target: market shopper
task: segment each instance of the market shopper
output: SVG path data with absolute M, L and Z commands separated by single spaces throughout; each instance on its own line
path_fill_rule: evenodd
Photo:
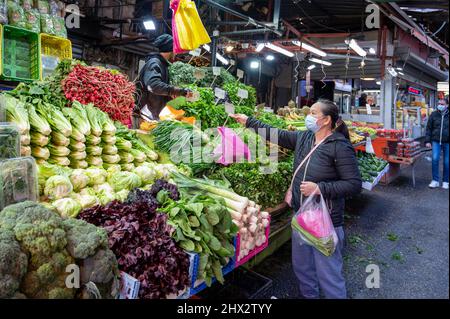
M 427 123 L 425 143 L 427 148 L 432 148 L 432 180 L 428 187 L 432 188 L 436 188 L 440 186 L 440 173 L 439 164 L 442 150 L 443 153 L 444 167 L 442 188 L 449 189 L 449 120 L 448 99 L 448 95 L 445 100 L 439 100 L 437 108 L 430 116 Z
M 137 129 L 142 116 L 151 120 L 158 120 L 160 112 L 166 105 L 168 101 L 179 96 L 190 96 L 190 90 L 173 86 L 169 84 L 169 61 L 173 59 L 173 39 L 171 35 L 163 34 L 155 39 L 152 44 L 160 51 L 150 53 L 146 58 L 145 64 L 139 74 L 139 80 L 137 84 L 140 98 L 133 112 L 133 126 Z
M 294 271 L 299 281 L 300 291 L 303 298 L 319 298 L 321 290 L 326 298 L 347 298 L 344 276 L 342 272 L 343 264 L 342 250 L 344 245 L 344 229 L 343 231 L 345 197 L 360 193 L 362 182 L 354 149 L 349 140 L 349 132 L 344 122 L 340 119 L 338 108 L 333 102 L 326 100 L 320 100 L 311 107 L 310 113 L 306 119 L 307 132 L 294 132 L 282 130 L 277 130 L 278 136 L 278 145 L 295 151 L 294 170 L 310 152 L 314 146 L 323 141 L 321 145 L 316 149 L 294 177 L 292 193 L 292 206 L 295 213 L 299 210 L 305 198 L 320 192 L 326 200 L 339 241 L 335 251 L 331 256 L 327 257 L 313 247 L 305 244 L 296 236 L 292 236 L 292 260 Z M 268 139 L 273 128 L 253 118 L 240 114 L 231 116 L 249 128 L 265 131 L 265 135 Z

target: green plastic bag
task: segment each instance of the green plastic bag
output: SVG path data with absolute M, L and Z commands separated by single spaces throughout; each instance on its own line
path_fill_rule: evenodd
M 44 33 L 48 34 L 55 35 L 55 30 L 52 17 L 48 14 L 41 14 L 40 18 L 41 32 Z
M 22 7 L 25 11 L 33 9 L 33 0 L 21 0 L 21 5 Z
M 33 9 L 31 9 L 25 11 L 25 28 L 31 31 L 38 33 L 40 33 L 40 15 L 38 11 Z
M 8 5 L 8 17 L 9 25 L 21 28 L 25 28 L 26 26 L 26 22 L 25 15 L 24 11 L 20 5 L 14 2 L 9 2 Z
M 48 0 L 35 0 L 35 8 L 37 8 L 41 15 L 42 14 L 49 14 L 50 12 L 50 8 Z
M 58 16 L 54 16 L 53 19 L 53 24 L 55 32 L 55 35 L 62 38 L 67 38 L 67 31 L 65 26 L 65 22 L 64 18 Z

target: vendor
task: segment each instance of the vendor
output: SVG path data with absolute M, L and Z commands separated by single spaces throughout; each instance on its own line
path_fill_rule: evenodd
M 155 39 L 153 46 L 157 48 L 159 52 L 152 52 L 146 58 L 145 64 L 139 74 L 139 80 L 137 84 L 138 90 L 140 94 L 140 98 L 133 112 L 133 127 L 138 128 L 140 122 L 143 118 L 153 120 L 158 120 L 160 113 L 165 106 L 167 102 L 174 98 L 181 96 L 187 96 L 191 94 L 189 90 L 173 86 L 169 84 L 169 61 L 173 59 L 173 37 L 167 34 L 163 34 Z
M 327 203 L 338 239 L 337 247 L 332 255 L 328 257 L 315 248 L 304 243 L 294 231 L 292 237 L 292 260 L 294 271 L 298 279 L 301 296 L 305 298 L 319 298 L 321 290 L 326 298 L 334 299 L 347 297 L 345 282 L 343 275 L 343 259 L 342 250 L 344 246 L 344 210 L 345 198 L 357 194 L 361 191 L 362 183 L 355 152 L 350 142 L 348 129 L 340 117 L 338 108 L 335 103 L 327 100 L 320 100 L 311 107 L 310 113 L 305 120 L 308 131 L 295 131 L 277 130 L 251 117 L 241 114 L 229 115 L 240 123 L 255 130 L 270 140 L 275 131 L 278 136 L 278 145 L 294 151 L 294 166 L 295 170 L 292 187 L 292 207 L 296 213 L 305 201 L 305 198 L 314 195 L 322 195 Z

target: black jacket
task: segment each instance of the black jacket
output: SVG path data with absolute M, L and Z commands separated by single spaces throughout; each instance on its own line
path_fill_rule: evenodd
M 146 62 L 139 75 L 138 90 L 140 94 L 140 99 L 135 112 L 138 116 L 140 110 L 146 105 L 152 113 L 156 120 L 157 119 L 161 110 L 165 107 L 166 103 L 172 99 L 172 96 L 182 96 L 186 95 L 187 91 L 173 86 L 169 84 L 169 78 L 168 63 L 158 52 L 150 55 L 146 58 Z
M 325 199 L 331 212 L 331 218 L 335 227 L 343 226 L 345 198 L 360 193 L 362 186 L 362 181 L 354 148 L 351 144 L 342 134 L 335 132 L 321 145 L 317 149 L 299 171 L 295 177 L 292 192 L 292 205 L 295 212 L 301 207 L 301 200 L 300 185 L 303 180 L 316 183 Z M 295 151 L 293 172 L 311 150 L 314 143 L 315 137 L 313 133 L 309 131 L 302 132 L 298 131 L 293 132 L 282 130 L 277 130 L 278 141 L 278 145 Z M 255 129 L 263 128 L 267 130 L 265 135 L 269 140 L 270 136 L 268 129 L 274 129 L 251 117 L 247 121 L 246 126 Z
M 449 112 L 447 108 L 444 112 L 437 110 L 432 113 L 429 118 L 427 123 L 426 132 L 425 143 L 437 142 L 444 143 L 449 143 Z

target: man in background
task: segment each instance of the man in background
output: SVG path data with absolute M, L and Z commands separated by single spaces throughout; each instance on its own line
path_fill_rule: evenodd
M 152 45 L 158 49 L 158 52 L 152 52 L 146 57 L 145 64 L 139 74 L 137 86 L 140 97 L 136 106 L 133 112 L 133 127 L 138 128 L 140 123 L 143 119 L 152 120 L 159 120 L 159 114 L 166 105 L 167 102 L 179 96 L 189 96 L 192 94 L 190 90 L 173 86 L 169 84 L 169 62 L 174 58 L 173 49 L 173 37 L 167 34 L 163 34 L 155 39 Z

